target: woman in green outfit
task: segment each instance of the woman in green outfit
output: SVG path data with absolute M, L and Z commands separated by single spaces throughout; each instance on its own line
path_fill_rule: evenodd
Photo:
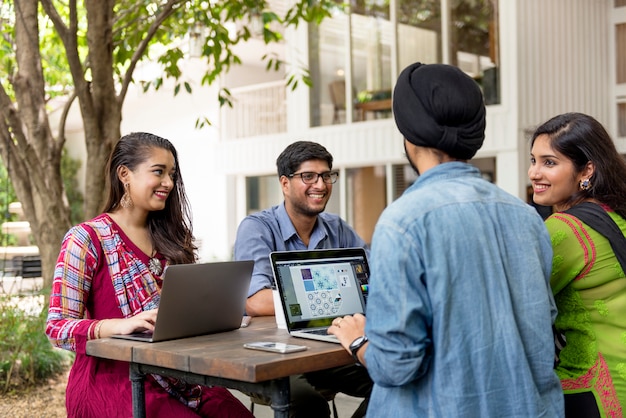
M 558 311 L 555 326 L 558 333 L 564 337 L 565 343 L 558 356 L 557 373 L 560 377 L 565 396 L 566 417 L 623 417 L 622 405 L 626 405 L 626 279 L 623 265 L 619 262 L 613 247 L 626 250 L 626 246 L 621 242 L 626 234 L 626 164 L 604 127 L 592 117 L 578 113 L 567 113 L 552 118 L 537 129 L 531 138 L 531 163 L 528 173 L 533 189 L 534 203 L 553 207 L 554 212 L 545 222 L 551 235 L 554 253 L 551 283 Z M 613 237 L 595 223 L 601 218 L 614 229 Z M 580 212 L 581 208 L 591 208 L 591 217 Z M 568 210 L 579 211 L 576 215 L 563 212 Z

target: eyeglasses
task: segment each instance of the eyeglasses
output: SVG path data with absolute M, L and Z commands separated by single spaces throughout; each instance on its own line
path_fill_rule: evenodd
M 339 174 L 337 171 L 330 171 L 322 173 L 308 172 L 294 173 L 286 176 L 292 178 L 299 176 L 305 184 L 313 184 L 317 183 L 318 179 L 321 177 L 324 183 L 333 184 L 337 181 Z

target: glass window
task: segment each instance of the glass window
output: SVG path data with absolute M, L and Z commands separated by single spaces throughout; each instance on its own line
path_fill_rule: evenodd
M 393 191 L 392 198 L 394 200 L 398 199 L 404 192 L 404 191 L 414 183 L 418 176 L 415 170 L 408 164 L 404 164 L 402 165 L 393 165 L 392 168 L 393 177 L 392 182 Z
M 496 181 L 495 175 L 496 167 L 496 161 L 494 157 L 487 157 L 485 158 L 478 158 L 470 160 L 469 163 L 474 166 L 478 168 L 481 172 L 482 178 L 488 181 L 495 183 Z
M 397 31 L 399 68 L 400 70 L 415 62 L 430 63 L 438 63 L 442 62 L 440 45 L 442 41 L 441 30 L 441 10 L 440 3 L 435 1 L 411 0 L 398 0 L 398 26 Z
M 249 214 L 256 212 L 278 204 L 283 201 L 282 191 L 276 175 L 270 175 L 266 176 L 255 176 L 246 178 L 246 213 Z
M 346 170 L 347 180 L 347 215 L 346 220 L 365 241 L 369 244 L 371 241 L 375 225 L 379 217 L 386 205 L 386 178 L 384 166 L 372 166 Z
M 617 104 L 618 108 L 618 136 L 624 138 L 626 137 L 626 102 L 622 102 Z
M 497 0 L 462 0 L 454 3 L 450 10 L 449 50 L 450 64 L 457 66 L 474 78 L 482 87 L 487 105 L 500 103 L 499 86 L 499 67 L 498 38 Z
M 624 52 L 626 47 L 626 24 L 623 23 L 616 25 L 616 83 L 621 84 L 626 83 L 626 53 Z
M 359 121 L 381 118 L 390 117 L 391 113 L 391 90 L 392 86 L 391 65 L 393 26 L 389 19 L 389 5 L 387 1 L 373 0 L 353 0 L 351 7 L 352 76 L 352 82 L 356 114 L 354 120 Z
M 626 23 L 622 23 L 615 26 L 616 33 L 615 37 L 616 41 L 615 59 L 616 63 L 616 81 L 617 85 L 626 83 L 626 53 L 624 52 L 626 47 Z M 626 102 L 623 97 L 618 98 L 617 107 L 617 135 L 620 137 L 626 137 Z M 626 0 L 622 2 L 622 6 L 626 5 Z
M 390 21 L 390 2 L 385 0 L 352 0 L 346 10 L 338 5 L 329 19 L 325 19 L 320 25 L 309 24 L 309 68 L 314 87 L 310 90 L 311 126 L 319 126 L 391 117 L 391 93 L 395 81 L 392 76 L 392 58 L 397 56 L 399 71 L 414 62 L 434 63 L 445 62 L 457 66 L 472 76 L 482 87 L 487 104 L 500 104 L 498 34 L 498 0 L 462 0 L 444 3 L 451 5 L 448 10 L 442 11 L 441 2 L 429 0 L 396 0 L 397 22 Z M 345 114 L 350 102 L 353 109 L 353 115 Z
M 340 123 L 346 123 L 346 104 L 345 91 L 346 63 L 346 32 L 348 25 L 348 15 L 338 8 L 332 18 L 324 19 L 320 25 L 312 24 L 308 25 L 309 35 L 309 70 L 313 83 L 313 87 L 310 91 L 311 126 L 322 126 Z

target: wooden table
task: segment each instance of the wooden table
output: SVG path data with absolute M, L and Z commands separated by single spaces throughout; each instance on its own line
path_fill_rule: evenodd
M 358 120 L 366 120 L 366 112 L 374 112 L 375 115 L 380 112 L 387 112 L 391 111 L 392 105 L 392 99 L 388 98 L 390 99 L 375 100 L 364 102 L 362 102 L 355 104 L 355 108 L 359 111 L 360 119 Z
M 289 376 L 351 364 L 354 359 L 338 344 L 321 342 L 290 337 L 286 330 L 278 329 L 273 317 L 254 317 L 248 327 L 229 332 L 156 343 L 148 343 L 109 338 L 88 341 L 86 350 L 88 355 L 130 363 L 130 379 L 132 383 L 133 413 L 134 418 L 145 418 L 145 404 L 144 381 L 145 375 L 151 373 L 178 378 L 194 384 L 221 386 L 251 393 L 257 393 L 270 398 L 275 417 L 288 417 L 290 393 Z M 309 348 L 301 352 L 282 354 L 243 349 L 244 342 L 271 341 L 305 345 Z

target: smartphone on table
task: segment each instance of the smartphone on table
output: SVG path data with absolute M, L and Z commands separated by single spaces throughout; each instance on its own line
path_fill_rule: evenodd
M 250 349 L 265 351 L 281 353 L 289 353 L 307 350 L 307 346 L 301 345 L 290 344 L 278 342 L 259 341 L 259 342 L 244 343 L 244 347 Z

